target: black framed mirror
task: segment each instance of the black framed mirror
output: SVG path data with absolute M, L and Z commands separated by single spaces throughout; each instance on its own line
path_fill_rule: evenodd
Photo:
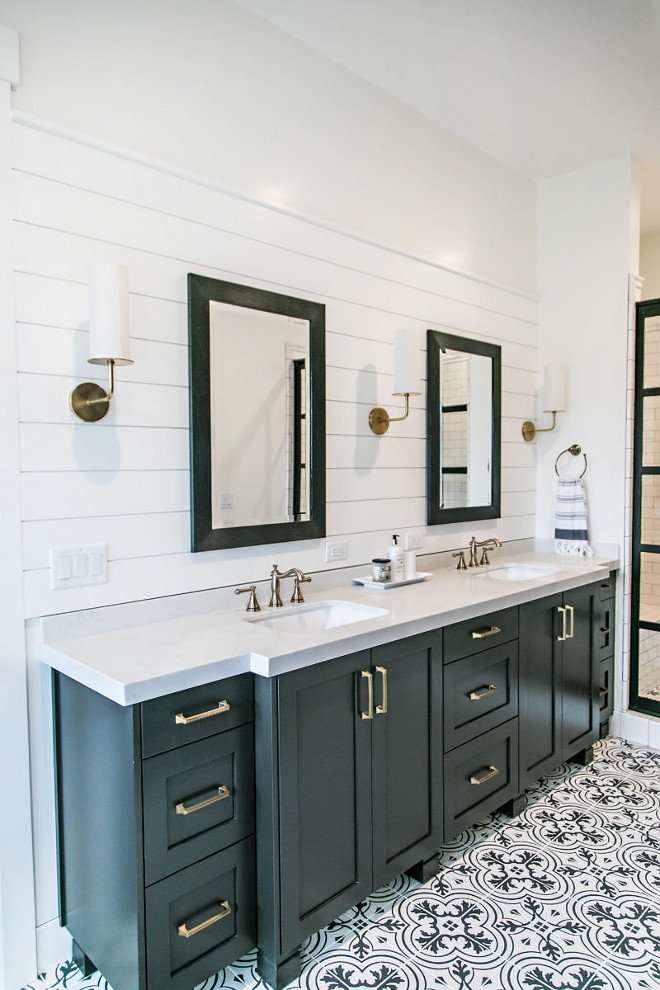
M 188 274 L 191 504 L 191 548 L 194 552 L 318 538 L 325 535 L 325 306 L 314 302 L 194 274 Z
M 500 471 L 501 443 L 501 347 L 438 331 L 427 330 L 427 521 L 429 525 L 499 517 L 501 493 Z

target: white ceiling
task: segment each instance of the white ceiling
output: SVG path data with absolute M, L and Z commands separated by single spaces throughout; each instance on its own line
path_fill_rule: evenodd
M 539 179 L 628 151 L 642 158 L 642 230 L 660 230 L 660 0 L 238 0 L 244 6 L 398 98 L 478 148 L 529 177 Z

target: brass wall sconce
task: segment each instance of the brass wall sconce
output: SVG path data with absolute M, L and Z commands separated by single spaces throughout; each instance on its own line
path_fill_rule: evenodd
M 405 411 L 403 416 L 393 417 L 382 407 L 374 407 L 369 414 L 369 426 L 374 434 L 379 435 L 386 433 L 391 422 L 397 422 L 405 420 L 409 414 L 409 396 L 422 394 L 413 387 L 417 384 L 416 363 L 416 353 L 411 333 L 406 330 L 399 330 L 394 333 L 394 382 L 393 395 L 404 396 L 405 400 Z
M 551 432 L 555 429 L 557 412 L 566 410 L 566 376 L 565 367 L 560 364 L 550 364 L 545 367 L 544 388 L 544 403 L 543 412 L 552 412 L 552 427 L 540 429 L 530 419 L 524 422 L 522 428 L 522 434 L 525 441 L 532 441 L 538 433 Z
M 114 366 L 132 364 L 129 345 L 128 294 L 128 272 L 125 266 L 100 262 L 92 267 L 89 288 L 89 352 L 88 363 L 108 366 L 108 390 L 93 382 L 81 383 L 72 390 L 69 397 L 69 407 L 78 418 L 86 422 L 95 422 L 107 415 L 114 392 Z

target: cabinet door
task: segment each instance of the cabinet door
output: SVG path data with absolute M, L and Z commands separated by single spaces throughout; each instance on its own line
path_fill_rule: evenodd
M 562 679 L 562 759 L 568 759 L 579 751 L 592 745 L 598 736 L 599 717 L 598 712 L 598 672 L 596 668 L 596 645 L 593 640 L 594 626 L 594 609 L 595 585 L 587 585 L 564 593 L 564 605 L 570 609 L 566 622 L 572 635 L 563 642 Z
M 561 763 L 561 706 L 559 692 L 561 673 L 561 643 L 557 641 L 557 608 L 562 605 L 562 595 L 556 594 L 521 606 L 519 619 L 520 737 L 520 789 L 524 788 Z
M 372 728 L 373 873 L 373 888 L 377 888 L 413 865 L 432 856 L 442 843 L 442 756 L 441 633 L 432 633 L 385 645 L 372 651 L 371 659 L 374 678 L 375 712 Z
M 370 653 L 366 651 L 281 675 L 278 687 L 281 916 L 281 954 L 293 949 L 308 935 L 321 928 L 371 892 L 371 720 L 360 717 L 363 711 L 368 713 L 368 689 L 371 682 Z

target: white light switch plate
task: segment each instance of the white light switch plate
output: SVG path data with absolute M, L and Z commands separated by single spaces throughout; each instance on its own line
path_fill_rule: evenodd
M 71 547 L 50 548 L 50 588 L 54 590 L 98 584 L 107 582 L 107 544 L 95 544 Z

